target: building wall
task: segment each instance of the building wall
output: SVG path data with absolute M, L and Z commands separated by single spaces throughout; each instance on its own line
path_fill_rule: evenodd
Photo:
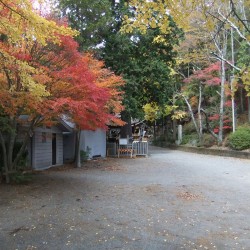
M 75 153 L 75 144 L 76 134 L 74 133 L 70 133 L 68 134 L 64 134 L 63 137 L 63 154 L 64 162 L 72 162 L 74 161 Z
M 62 165 L 63 163 L 63 137 L 61 132 L 58 128 L 54 127 L 50 128 L 36 128 L 32 139 L 32 144 L 31 148 L 32 152 L 32 167 L 35 169 L 44 169 L 48 168 L 52 166 L 52 134 L 56 132 L 56 165 Z
M 90 158 L 92 158 L 94 156 L 98 156 L 105 157 L 106 155 L 106 132 L 103 130 L 97 129 L 99 130 L 93 131 L 87 130 L 83 130 L 81 133 L 81 150 L 87 151 L 87 147 L 90 148 Z

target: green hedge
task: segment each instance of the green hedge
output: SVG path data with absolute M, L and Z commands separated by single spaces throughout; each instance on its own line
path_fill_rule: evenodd
M 233 149 L 238 150 L 242 150 L 250 148 L 250 127 L 239 127 L 235 132 L 230 134 L 228 140 L 229 138 L 229 146 Z

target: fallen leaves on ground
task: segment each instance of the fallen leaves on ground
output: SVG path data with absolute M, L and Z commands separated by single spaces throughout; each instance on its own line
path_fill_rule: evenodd
M 188 191 L 182 191 L 177 193 L 177 197 L 182 199 L 185 200 L 196 200 L 204 198 L 200 195 L 195 194 L 191 193 Z

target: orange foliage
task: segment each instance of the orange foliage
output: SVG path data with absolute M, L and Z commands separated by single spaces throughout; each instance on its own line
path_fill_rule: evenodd
M 64 114 L 71 118 L 81 129 L 86 129 L 107 128 L 107 124 L 111 122 L 122 125 L 122 121 L 115 116 L 122 110 L 121 99 L 121 93 L 118 89 L 123 82 L 121 77 L 116 76 L 113 72 L 104 68 L 104 63 L 95 59 L 89 54 L 81 54 L 78 50 L 78 44 L 69 36 L 58 35 L 61 44 L 48 43 L 45 47 L 34 40 L 32 45 L 18 46 L 4 41 L 0 41 L 0 49 L 6 53 L 12 59 L 7 61 L 2 60 L 0 71 L 0 106 L 5 115 L 18 117 L 23 114 L 27 114 L 31 117 L 42 116 L 45 122 L 50 122 Z M 24 77 L 27 83 L 25 85 L 23 81 Z M 4 58 L 4 52 L 0 55 Z M 32 93 L 32 88 L 35 89 Z
M 42 58 L 44 66 L 47 65 L 47 72 L 48 78 L 47 87 L 52 95 L 49 99 L 49 114 L 67 114 L 83 129 L 87 129 L 106 128 L 106 125 L 111 121 L 119 124 L 123 124 L 123 122 L 115 116 L 122 110 L 121 99 L 121 92 L 119 92 L 118 87 L 123 83 L 122 79 L 103 67 L 103 62 L 96 60 L 89 54 L 84 55 L 78 52 L 78 45 L 71 37 L 61 37 L 62 44 L 54 50 L 52 50 L 49 44 L 46 48 L 37 49 L 36 54 L 37 58 Z M 35 77 L 41 77 L 42 82 L 44 80 L 44 76 L 37 76 Z

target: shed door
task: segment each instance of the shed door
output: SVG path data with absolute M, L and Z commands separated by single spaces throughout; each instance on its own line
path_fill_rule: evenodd
M 56 165 L 56 148 L 57 150 L 56 143 L 56 133 L 53 133 L 52 136 L 52 165 Z

